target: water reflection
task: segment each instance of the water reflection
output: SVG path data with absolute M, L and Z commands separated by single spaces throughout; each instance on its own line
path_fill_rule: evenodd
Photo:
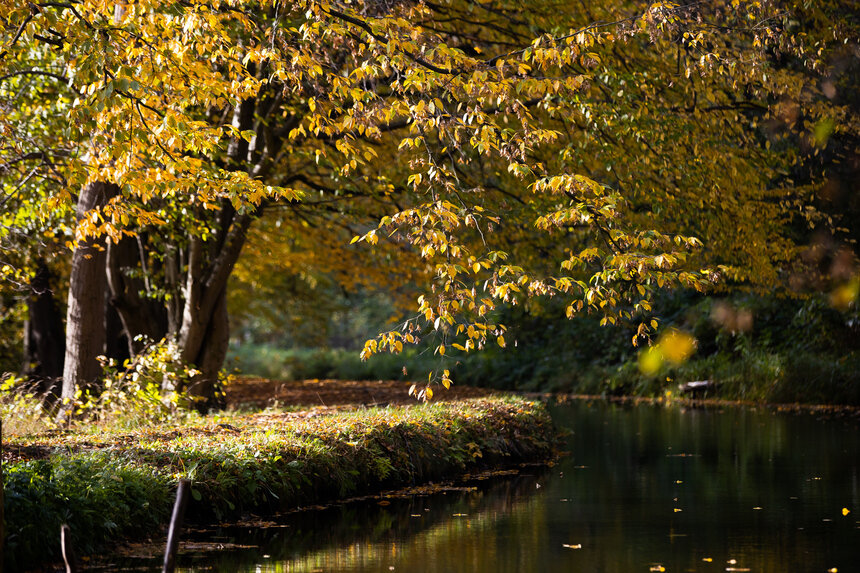
M 389 505 L 364 502 L 286 516 L 273 526 L 263 528 L 229 527 L 192 534 L 191 542 L 215 544 L 217 551 L 185 551 L 180 558 L 181 571 L 340 572 L 502 572 L 599 571 L 607 573 L 637 571 L 755 571 L 763 573 L 793 571 L 860 571 L 857 548 L 860 543 L 860 440 L 857 419 L 822 420 L 815 416 L 746 409 L 698 410 L 576 402 L 552 408 L 558 425 L 568 429 L 569 455 L 551 469 L 484 483 L 475 490 L 391 500 Z M 135 561 L 139 567 L 157 570 L 156 562 Z

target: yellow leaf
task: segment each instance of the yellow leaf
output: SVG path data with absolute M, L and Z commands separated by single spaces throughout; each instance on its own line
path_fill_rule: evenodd
M 662 365 L 663 361 L 663 357 L 661 352 L 657 348 L 651 347 L 640 353 L 638 361 L 639 370 L 646 375 L 653 375 L 657 373 Z
M 676 330 L 671 330 L 662 336 L 658 344 L 659 350 L 668 361 L 676 365 L 685 362 L 695 351 L 695 338 L 689 334 Z

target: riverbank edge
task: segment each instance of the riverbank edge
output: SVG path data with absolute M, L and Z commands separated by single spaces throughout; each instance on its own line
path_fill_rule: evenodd
M 228 519 L 252 512 L 264 514 L 438 480 L 451 479 L 465 473 L 553 459 L 558 437 L 543 403 L 509 395 L 427 405 L 369 408 L 315 415 L 263 413 L 228 417 L 229 424 L 216 418 L 188 427 L 151 429 L 135 434 L 119 433 L 95 437 L 89 433 L 83 441 L 59 440 L 50 457 L 4 464 L 7 539 L 4 563 L 6 571 L 19 571 L 60 559 L 59 533 L 62 523 L 70 525 L 76 550 L 85 556 L 119 540 L 155 538 L 163 535 L 178 480 L 185 477 L 193 482 L 189 517 Z
M 547 403 L 561 404 L 572 401 L 590 401 L 623 404 L 645 404 L 663 407 L 700 408 L 732 408 L 765 409 L 782 412 L 856 416 L 860 418 L 860 406 L 848 404 L 807 403 L 799 402 L 793 403 L 773 402 L 720 398 L 688 398 L 675 395 L 653 397 L 632 395 L 602 395 L 560 392 L 526 392 L 520 394 L 525 398 L 541 401 Z

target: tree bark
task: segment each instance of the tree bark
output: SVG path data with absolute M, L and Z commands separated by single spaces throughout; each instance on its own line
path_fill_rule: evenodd
M 57 418 L 64 421 L 70 415 L 71 403 L 78 389 L 95 385 L 101 369 L 96 357 L 103 352 L 105 345 L 104 299 L 107 280 L 105 269 L 106 259 L 105 238 L 100 237 L 89 239 L 77 245 L 74 251 L 71 270 L 66 328 L 66 347 L 61 398 L 63 402 Z M 84 187 L 79 196 L 76 214 L 79 222 L 91 210 L 106 205 L 109 200 L 118 193 L 118 188 L 113 184 L 102 182 L 91 182 Z
M 105 344 L 102 354 L 108 358 L 113 359 L 117 365 L 121 367 L 127 359 L 131 358 L 131 344 L 118 311 L 112 303 L 112 298 L 109 287 L 105 289 L 104 306 Z
M 146 296 L 150 290 L 145 277 L 148 269 L 144 268 L 142 245 L 138 243 L 143 238 L 137 237 L 126 237 L 117 242 L 109 241 L 107 249 L 107 274 L 110 293 L 110 304 L 119 315 L 127 340 L 129 356 L 135 356 L 145 346 L 145 342 L 136 338 L 141 335 L 153 341 L 161 340 L 167 333 L 167 311 L 162 303 Z
M 226 287 L 218 300 L 208 326 L 204 334 L 203 341 L 194 364 L 199 372 L 190 382 L 188 388 L 188 393 L 198 399 L 196 406 L 202 413 L 212 408 L 224 407 L 224 403 L 219 396 L 218 375 L 225 360 L 229 344 L 229 321 L 227 307 Z
M 246 240 L 247 232 L 253 219 L 253 213 L 242 213 L 234 216 L 229 211 L 233 207 L 225 207 L 229 212 L 222 212 L 219 234 L 212 245 L 206 245 L 200 238 L 192 238 L 189 248 L 187 271 L 185 282 L 185 301 L 178 341 L 182 362 L 199 370 L 200 374 L 193 379 L 187 389 L 192 396 L 198 399 L 199 409 L 206 409 L 214 404 L 218 372 L 223 364 L 229 338 L 229 327 L 226 304 L 227 282 Z M 205 258 L 214 253 L 210 264 L 206 264 Z M 165 388 L 173 391 L 177 388 Z
M 25 374 L 32 380 L 37 381 L 48 405 L 55 403 L 60 394 L 59 382 L 63 374 L 63 365 L 65 349 L 62 318 L 51 287 L 52 274 L 44 260 L 38 260 L 36 272 L 30 282 L 30 294 L 28 304 L 28 317 L 26 328 Z

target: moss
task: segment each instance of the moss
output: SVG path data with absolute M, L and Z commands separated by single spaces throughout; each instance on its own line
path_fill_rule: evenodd
M 42 561 L 58 558 L 59 525 L 68 522 L 81 552 L 93 552 L 110 540 L 151 532 L 167 519 L 177 479 L 191 479 L 193 501 L 188 511 L 196 517 L 232 517 L 249 510 L 264 513 L 443 478 L 478 469 L 546 459 L 552 455 L 556 435 L 543 405 L 515 398 L 492 398 L 421 406 L 374 408 L 317 415 L 306 412 L 250 414 L 207 419 L 177 428 L 154 427 L 131 434 L 104 430 L 100 433 L 39 436 L 16 440 L 13 445 L 56 449 L 49 458 L 6 464 L 7 570 L 18 570 Z

